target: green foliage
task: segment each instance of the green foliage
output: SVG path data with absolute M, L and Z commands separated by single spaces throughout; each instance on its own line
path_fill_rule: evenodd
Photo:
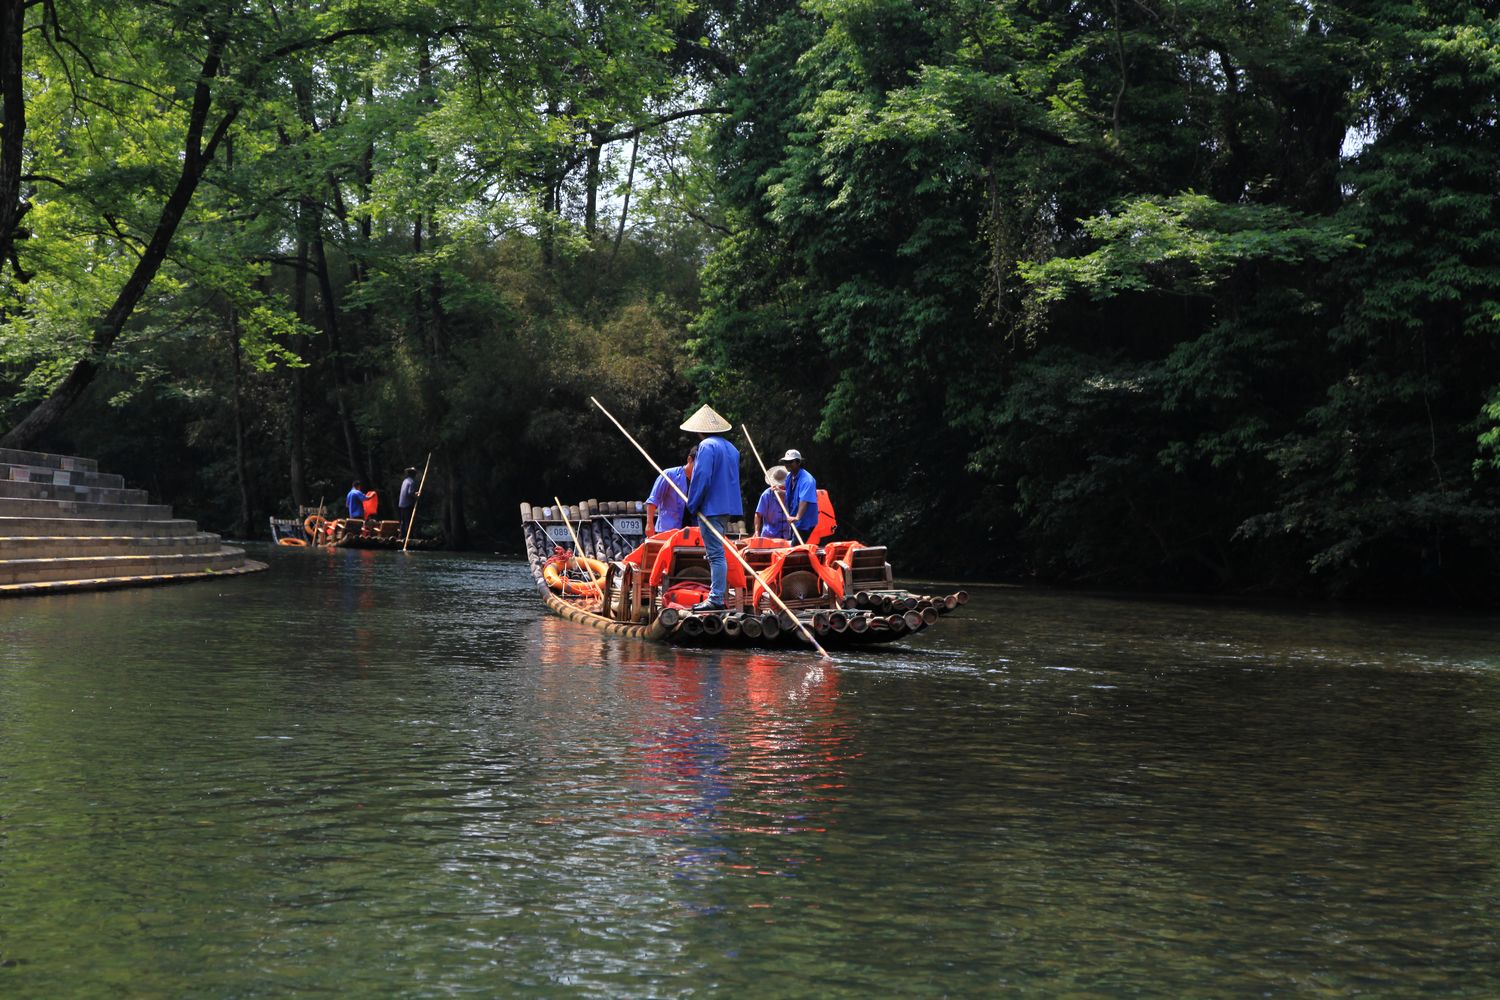
M 1045 4 L 1029 0 L 581 3 L 458 0 L 132 5 L 63 0 L 27 8 L 27 237 L 0 282 L 0 419 L 12 423 L 79 368 L 97 364 L 100 382 L 67 431 L 77 443 L 128 457 L 179 498 L 221 512 L 241 467 L 253 505 L 281 509 L 356 474 L 379 480 L 433 448 L 448 531 L 508 532 L 493 515 L 540 490 L 601 497 L 648 478 L 586 403 L 599 394 L 662 455 L 675 452 L 679 413 L 700 396 L 752 429 L 764 451 L 800 446 L 837 500 L 845 530 L 898 545 L 905 564 L 1110 585 L 1331 594 L 1492 592 L 1500 572 L 1500 184 L 1500 22 L 1485 5 L 1332 2 Z M 224 131 L 149 286 L 114 339 L 98 336 L 158 233 L 197 136 Z M 136 449 L 129 433 L 170 442 Z
M 710 379 L 758 374 L 767 413 L 794 408 L 818 423 L 826 454 L 852 457 L 855 488 L 888 523 L 916 523 L 896 510 L 963 509 L 942 534 L 988 538 L 1016 572 L 1115 585 L 1347 593 L 1494 585 L 1497 376 L 1496 72 L 1496 19 L 1473 7 L 1281 3 L 1058 6 L 1009 1 L 908 8 L 873 0 L 828 1 L 765 34 L 736 93 L 769 88 L 765 102 L 741 101 L 717 148 L 733 230 L 710 261 L 699 351 Z
M 1226 205 L 1203 195 L 1188 193 L 1165 198 L 1150 197 L 1129 201 L 1116 212 L 1108 212 L 1083 221 L 1083 235 L 1097 248 L 1084 255 L 1021 263 L 1018 270 L 1040 303 L 1051 304 L 1081 293 L 1099 301 L 1126 294 L 1159 291 L 1180 297 L 1211 296 L 1236 267 L 1263 264 L 1299 266 L 1326 262 L 1355 248 L 1353 236 L 1339 231 L 1335 220 L 1310 218 L 1277 205 Z

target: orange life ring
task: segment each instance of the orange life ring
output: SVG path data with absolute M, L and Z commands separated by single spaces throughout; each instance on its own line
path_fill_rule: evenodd
M 543 579 L 551 589 L 570 595 L 598 595 L 609 566 L 604 562 L 586 557 L 572 557 L 566 561 L 566 569 L 586 571 L 592 578 L 589 582 L 573 580 L 564 574 L 562 560 L 548 561 L 543 568 Z
M 278 539 L 278 545 L 290 547 L 304 547 L 308 544 L 306 541 L 292 537 L 283 537 Z
M 312 537 L 316 537 L 318 528 L 325 523 L 325 519 L 320 515 L 314 514 L 307 517 L 303 522 L 303 526 L 305 533 Z

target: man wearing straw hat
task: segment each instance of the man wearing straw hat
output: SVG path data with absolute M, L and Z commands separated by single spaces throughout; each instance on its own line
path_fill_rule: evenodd
M 727 593 L 727 562 L 722 539 L 729 518 L 742 516 L 743 511 L 739 475 L 740 458 L 738 450 L 721 435 L 733 426 L 709 406 L 704 405 L 680 426 L 683 431 L 698 434 L 700 439 L 688 491 L 687 514 L 698 518 L 706 557 L 710 568 L 710 592 L 706 600 L 693 607 L 694 611 L 724 610 Z
M 784 500 L 776 494 L 784 492 L 784 486 L 788 471 L 784 465 L 778 465 L 767 470 L 765 478 L 768 487 L 760 497 L 755 514 L 755 535 L 762 537 L 790 540 L 792 536 L 791 528 L 784 509 Z

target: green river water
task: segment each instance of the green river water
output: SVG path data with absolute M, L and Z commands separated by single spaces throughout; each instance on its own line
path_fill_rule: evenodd
M 522 563 L 442 555 L 272 550 L 271 572 L 204 584 L 0 602 L 0 997 L 937 997 L 1500 996 L 1500 618 L 1186 604 L 992 588 L 911 641 L 821 664 L 807 654 L 685 651 L 608 637 L 544 614 Z

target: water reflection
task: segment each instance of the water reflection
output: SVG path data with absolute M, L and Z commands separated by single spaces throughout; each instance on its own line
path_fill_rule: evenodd
M 788 876 L 817 858 L 813 849 L 769 839 L 827 833 L 847 780 L 847 724 L 839 705 L 838 670 L 798 655 L 674 648 L 609 638 L 595 645 L 577 625 L 549 618 L 537 623 L 537 659 L 547 673 L 545 686 L 555 701 L 573 705 L 593 719 L 600 703 L 610 703 L 623 753 L 618 820 L 635 836 L 654 841 L 658 857 L 684 895 L 683 905 L 702 913 L 712 912 L 721 904 L 706 891 L 714 880 L 727 877 Z M 580 646 L 598 659 L 579 662 Z

